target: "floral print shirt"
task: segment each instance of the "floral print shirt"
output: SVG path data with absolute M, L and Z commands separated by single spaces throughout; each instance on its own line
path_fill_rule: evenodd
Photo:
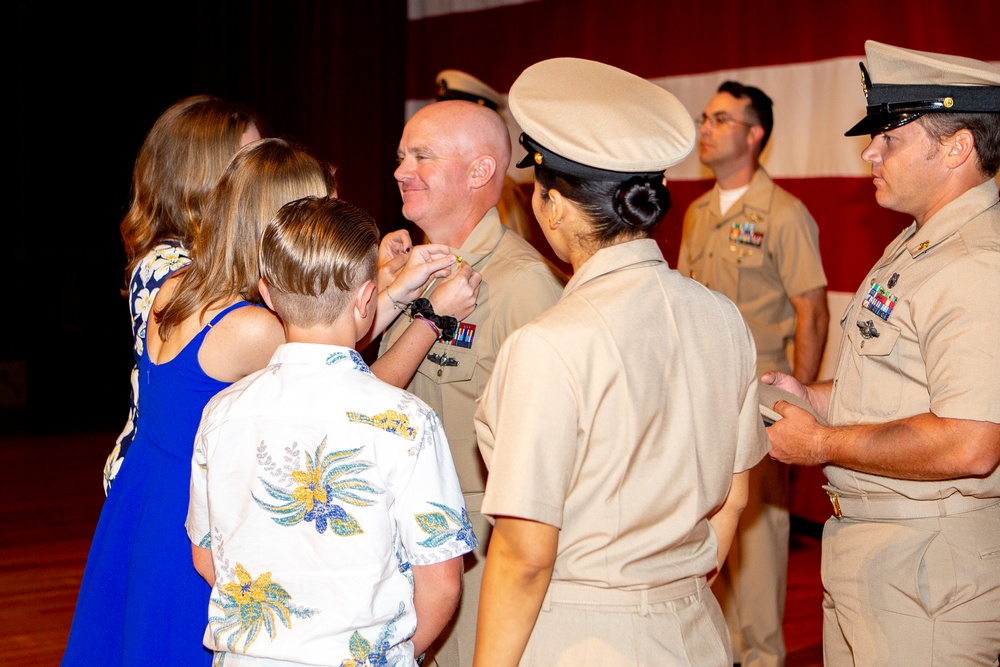
M 134 338 L 134 364 L 131 375 L 130 405 L 127 422 L 107 460 L 104 470 L 104 488 L 107 493 L 122 464 L 125 455 L 134 437 L 138 399 L 138 364 L 144 347 L 147 321 L 153 301 L 161 286 L 174 272 L 190 263 L 189 251 L 177 240 L 168 240 L 156 246 L 146 255 L 133 272 L 130 282 L 128 298 Z
M 194 543 L 212 550 L 216 578 L 203 642 L 219 654 L 238 653 L 286 663 L 348 667 L 415 666 L 411 637 L 416 627 L 411 566 L 436 564 L 471 551 L 478 543 L 468 517 L 448 443 L 438 415 L 416 396 L 376 379 L 356 350 L 337 346 L 288 342 L 277 349 L 268 367 L 220 391 L 206 406 L 195 442 L 187 532 Z

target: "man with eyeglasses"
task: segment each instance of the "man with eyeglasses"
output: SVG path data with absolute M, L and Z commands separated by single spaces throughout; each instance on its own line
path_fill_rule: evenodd
M 738 306 L 756 342 L 758 374 L 772 369 L 790 373 L 803 383 L 816 380 L 826 340 L 829 317 L 826 296 L 826 280 L 818 247 L 818 226 L 802 202 L 773 182 L 758 161 L 773 128 L 772 100 L 760 89 L 733 81 L 722 82 L 699 120 L 699 158 L 715 174 L 715 187 L 691 204 L 685 215 L 677 268 L 680 272 L 729 297 Z M 751 471 L 749 500 L 726 564 L 713 588 L 726 615 L 733 641 L 734 656 L 742 666 L 782 667 L 786 656 L 782 627 L 785 601 L 790 523 L 788 507 L 789 467 L 767 457 Z
M 822 426 L 805 411 L 780 400 L 773 407 L 783 417 L 768 428 L 773 456 L 788 463 L 823 466 L 834 515 L 824 525 L 822 562 L 824 590 L 824 662 L 827 667 L 866 665 L 997 665 L 1000 660 L 1000 299 L 1000 202 L 996 178 L 1000 164 L 1000 67 L 970 58 L 911 50 L 871 41 L 865 43 L 867 68 L 862 64 L 867 114 L 845 134 L 872 137 L 861 155 L 870 164 L 876 200 L 882 207 L 912 215 L 914 221 L 893 240 L 862 282 L 841 320 L 844 331 L 834 380 L 804 386 L 782 373 L 765 373 L 760 379 L 807 399 L 829 426 Z

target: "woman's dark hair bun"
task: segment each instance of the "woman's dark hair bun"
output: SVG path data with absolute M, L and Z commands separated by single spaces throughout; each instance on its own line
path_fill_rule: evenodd
M 671 200 L 669 192 L 662 181 L 662 177 L 634 176 L 618 186 L 613 202 L 614 211 L 626 225 L 647 232 L 660 222 L 671 206 Z

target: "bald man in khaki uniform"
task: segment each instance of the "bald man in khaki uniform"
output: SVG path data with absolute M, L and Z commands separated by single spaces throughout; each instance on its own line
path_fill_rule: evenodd
M 873 137 L 861 156 L 871 165 L 878 204 L 914 216 L 914 222 L 891 243 L 859 288 L 841 320 L 844 333 L 834 382 L 802 386 L 783 374 L 765 374 L 761 380 L 805 397 L 832 426 L 823 428 L 805 412 L 780 401 L 774 407 L 784 417 L 769 428 L 775 458 L 793 463 L 824 464 L 834 515 L 824 527 L 822 563 L 824 588 L 824 661 L 826 665 L 997 665 L 1000 649 L 1000 332 L 1000 200 L 995 179 L 1000 163 L 1000 68 L 972 59 L 910 50 L 870 41 L 866 43 L 868 69 L 862 64 L 869 113 L 846 134 Z
M 457 335 L 450 341 L 438 340 L 421 363 L 407 389 L 428 403 L 441 417 L 458 472 L 469 516 L 480 545 L 466 560 L 462 602 L 453 621 L 428 653 L 427 665 L 442 667 L 470 667 L 473 656 L 479 588 L 489 540 L 490 525 L 479 512 L 487 475 L 477 444 L 473 418 L 477 402 L 492 371 L 500 345 L 513 330 L 535 318 L 559 299 L 566 278 L 523 238 L 502 224 L 496 208 L 510 156 L 509 135 L 501 117 L 489 108 L 466 101 L 448 100 L 431 104 L 417 112 L 405 126 L 399 149 L 400 167 L 394 172 L 403 198 L 403 215 L 422 229 L 430 242 L 445 244 L 482 276 L 476 309 L 459 324 Z M 401 316 L 387 329 L 380 346 L 381 356 L 411 327 L 427 325 Z
M 438 89 L 437 101 L 456 100 L 465 100 L 495 110 L 507 122 L 503 111 L 505 104 L 503 97 L 499 92 L 478 78 L 461 70 L 447 69 L 439 72 L 436 77 Z M 534 222 L 527 210 L 529 206 L 517 182 L 509 173 L 505 175 L 500 201 L 496 205 L 502 223 L 527 240 L 531 240 L 531 228 Z M 516 145 L 516 135 L 513 128 L 508 127 L 512 148 Z
M 757 88 L 728 80 L 722 84 L 703 112 L 699 133 L 699 158 L 716 175 L 716 185 L 689 206 L 684 218 L 677 270 L 732 299 L 748 324 L 756 342 L 758 374 L 771 369 L 793 374 L 802 383 L 816 380 L 826 339 L 829 320 L 825 288 L 827 283 L 819 251 L 818 226 L 802 202 L 774 183 L 758 161 L 774 125 L 771 99 Z M 750 496 L 725 568 L 712 589 L 720 599 L 731 631 L 736 661 L 744 667 L 783 667 L 786 653 L 783 632 L 790 527 L 788 466 L 767 458 L 751 472 Z

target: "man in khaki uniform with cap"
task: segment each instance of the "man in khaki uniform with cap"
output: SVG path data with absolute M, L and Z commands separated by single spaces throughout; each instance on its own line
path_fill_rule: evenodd
M 716 185 L 689 206 L 685 215 L 677 269 L 736 302 L 756 342 L 758 374 L 771 369 L 790 373 L 803 384 L 816 380 L 826 340 L 829 318 L 825 289 L 827 283 L 819 251 L 817 224 L 801 201 L 774 183 L 758 161 L 773 128 L 772 101 L 762 90 L 733 81 L 725 81 L 703 111 L 699 128 L 699 158 L 715 174 Z M 783 667 L 786 653 L 782 628 L 786 590 L 790 521 L 788 506 L 789 470 L 785 464 L 766 458 L 750 473 L 750 496 L 726 565 L 713 588 L 723 607 L 732 636 L 736 661 L 747 667 Z
M 565 279 L 531 244 L 501 224 L 496 208 L 510 156 L 509 135 L 501 117 L 489 108 L 468 101 L 447 100 L 424 106 L 405 124 L 397 155 L 400 164 L 394 174 L 401 192 L 403 216 L 418 226 L 432 243 L 445 244 L 482 276 L 476 309 L 459 324 L 454 339 L 437 341 L 420 365 L 407 389 L 427 402 L 441 417 L 460 479 L 470 519 L 480 544 L 476 551 L 467 556 L 462 600 L 455 618 L 428 653 L 440 667 L 468 667 L 472 662 L 480 581 L 489 538 L 489 525 L 479 512 L 487 474 L 478 449 L 473 418 L 477 402 L 492 371 L 499 346 L 513 330 L 535 318 L 559 299 Z M 411 326 L 423 327 L 429 323 L 400 317 L 385 331 L 380 346 L 380 356 Z
M 870 164 L 879 205 L 913 215 L 915 221 L 893 241 L 862 283 L 841 322 L 844 332 L 834 381 L 803 386 L 785 374 L 767 372 L 761 379 L 806 398 L 831 426 L 821 426 L 804 411 L 780 401 L 773 406 L 784 417 L 769 428 L 775 459 L 806 465 L 824 464 L 834 515 L 825 525 L 823 538 L 824 656 L 825 665 L 997 665 L 1000 654 L 1000 302 L 1000 206 L 996 176 L 1000 163 L 1000 68 L 973 59 L 909 50 L 868 40 L 863 72 L 868 114 L 845 134 L 873 137 L 861 156 Z

